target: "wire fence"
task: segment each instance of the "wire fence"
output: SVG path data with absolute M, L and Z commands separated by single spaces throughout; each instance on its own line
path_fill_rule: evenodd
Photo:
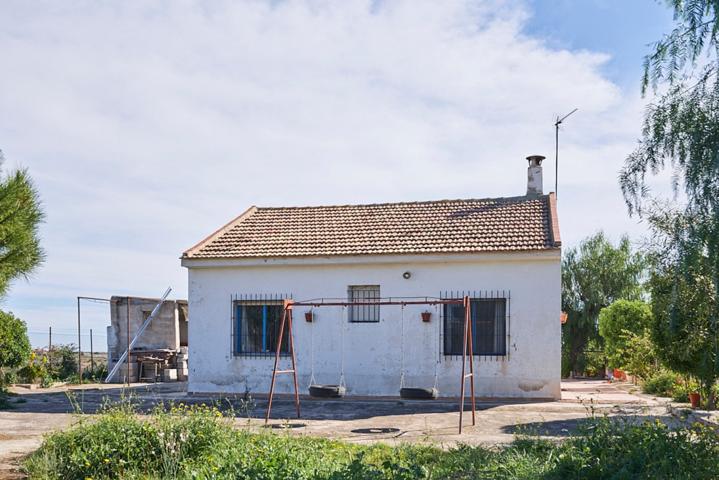
M 28 330 L 28 336 L 33 349 L 48 349 L 52 346 L 63 345 L 72 345 L 76 350 L 78 341 L 78 335 L 76 330 L 73 332 L 68 329 L 62 329 L 58 331 L 49 328 L 46 330 L 32 329 Z M 102 330 L 98 329 L 83 329 L 80 335 L 80 339 L 83 352 L 89 352 L 92 344 L 92 351 L 97 352 L 107 352 L 107 336 L 104 326 Z

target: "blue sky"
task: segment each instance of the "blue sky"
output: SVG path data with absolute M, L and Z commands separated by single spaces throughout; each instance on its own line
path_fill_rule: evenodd
M 602 69 L 606 76 L 623 88 L 630 90 L 639 88 L 642 60 L 650 45 L 670 30 L 672 23 L 672 12 L 663 1 L 651 0 L 531 0 L 528 4 L 532 14 L 525 29 L 528 34 L 542 38 L 555 48 L 565 48 L 573 50 L 582 49 L 610 54 L 610 59 Z
M 290 1 L 138 2 L 106 3 L 79 0 L 64 2 L 2 1 L 0 37 L 0 145 L 6 157 L 5 169 L 27 167 L 37 183 L 48 215 L 40 233 L 49 258 L 29 281 L 18 280 L 0 306 L 26 319 L 36 345 L 44 345 L 47 327 L 52 324 L 57 340 L 69 342 L 75 325 L 75 296 L 158 295 L 170 284 L 176 297 L 186 297 L 186 272 L 178 265 L 181 252 L 251 205 L 304 205 L 521 195 L 526 187 L 526 155 L 538 153 L 553 156 L 553 118 L 578 106 L 579 110 L 563 128 L 559 198 L 560 224 L 566 246 L 602 228 L 614 239 L 625 233 L 639 240 L 645 227 L 627 215 L 616 181 L 618 169 L 637 141 L 646 100 L 639 96 L 642 57 L 649 43 L 670 28 L 669 9 L 651 0 L 494 0 Z M 85 328 L 101 336 L 107 323 L 107 308 L 88 304 Z M 545 191 L 553 188 L 554 170 L 552 161 L 545 163 Z

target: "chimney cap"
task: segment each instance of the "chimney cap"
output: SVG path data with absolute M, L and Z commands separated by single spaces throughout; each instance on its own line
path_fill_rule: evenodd
M 532 165 L 541 166 L 542 161 L 547 157 L 540 155 L 531 155 L 525 158 L 528 160 L 530 166 Z

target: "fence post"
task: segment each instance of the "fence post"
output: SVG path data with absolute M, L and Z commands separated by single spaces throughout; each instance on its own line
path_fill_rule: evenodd
M 78 332 L 77 330 L 78 336 L 78 370 L 79 382 L 82 383 L 82 369 L 81 365 L 82 361 L 81 340 L 81 321 L 80 302 L 80 298 L 78 295 L 77 300 L 77 320 Z
M 94 360 L 93 339 L 93 331 L 94 330 L 90 329 L 90 347 L 91 367 L 91 374 L 95 375 L 94 374 L 94 371 L 95 367 Z

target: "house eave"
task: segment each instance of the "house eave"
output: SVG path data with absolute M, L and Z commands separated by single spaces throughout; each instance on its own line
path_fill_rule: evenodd
M 486 263 L 507 262 L 550 261 L 559 261 L 561 257 L 561 248 L 556 248 L 538 250 L 465 253 L 411 254 L 353 255 L 278 257 L 215 258 L 201 258 L 181 257 L 181 266 L 188 268 L 258 267 L 263 266 L 301 266 L 334 265 L 384 264 L 455 263 L 482 262 Z

